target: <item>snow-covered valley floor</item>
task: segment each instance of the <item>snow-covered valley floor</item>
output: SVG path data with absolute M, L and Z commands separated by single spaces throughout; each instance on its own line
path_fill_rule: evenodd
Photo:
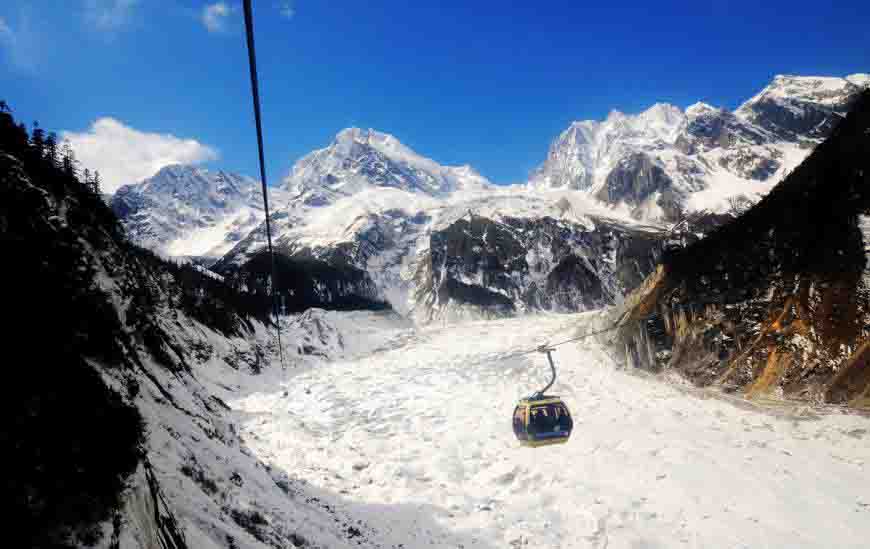
M 405 332 L 381 350 L 357 359 L 288 369 L 285 381 L 266 392 L 249 393 L 229 404 L 238 411 L 246 444 L 264 461 L 322 491 L 329 505 L 363 521 L 376 531 L 371 546 L 415 548 L 750 547 L 866 547 L 870 538 L 870 419 L 855 415 L 757 411 L 620 370 L 593 340 L 560 346 L 554 356 L 560 373 L 553 392 L 564 397 L 573 414 L 576 428 L 568 445 L 535 449 L 519 448 L 511 429 L 511 416 L 516 400 L 543 385 L 548 377 L 545 356 L 538 354 L 503 359 L 508 354 L 573 336 L 592 320 L 594 313 L 582 315 L 555 315 L 473 323 Z

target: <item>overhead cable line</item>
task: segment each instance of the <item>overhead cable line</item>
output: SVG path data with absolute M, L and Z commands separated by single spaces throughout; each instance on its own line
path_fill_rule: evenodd
M 273 315 L 275 319 L 279 357 L 282 368 L 285 368 L 281 338 L 281 328 L 276 290 L 277 284 L 277 271 L 272 241 L 265 166 L 258 79 L 256 61 L 251 0 L 244 0 L 243 4 L 250 74 L 257 138 L 260 175 L 264 207 L 267 243 L 271 264 L 271 286 L 270 290 L 272 303 Z
M 529 350 L 516 352 L 504 355 L 496 357 L 503 360 L 535 353 L 541 353 L 546 354 L 552 351 L 559 346 L 578 341 L 620 329 L 629 325 L 646 321 L 661 315 L 659 311 L 624 323 L 619 320 L 612 325 L 606 328 L 592 332 L 588 332 L 575 337 L 554 343 L 545 343 Z

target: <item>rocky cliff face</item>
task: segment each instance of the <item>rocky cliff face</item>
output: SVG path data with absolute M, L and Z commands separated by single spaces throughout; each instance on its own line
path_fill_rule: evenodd
M 846 78 L 806 77 L 779 75 L 757 95 L 746 102 L 735 113 L 742 118 L 768 131 L 772 135 L 784 141 L 817 140 L 827 137 L 849 110 L 852 104 L 866 84 L 865 75 L 855 75 Z
M 656 206 L 668 219 L 679 220 L 682 214 L 680 203 L 682 196 L 675 188 L 671 179 L 663 168 L 644 153 L 635 153 L 620 160 L 607 176 L 603 187 L 596 194 L 596 198 L 608 203 L 623 203 L 629 206 L 636 217 L 644 217 L 642 206 L 648 199 L 653 198 L 652 205 Z
M 535 311 L 573 311 L 594 309 L 619 301 L 626 291 L 634 287 L 653 269 L 661 248 L 661 234 L 653 230 L 631 229 L 604 221 L 597 222 L 593 228 L 549 217 L 535 219 L 504 217 L 497 220 L 476 216 L 456 221 L 444 229 L 431 232 L 427 255 L 419 262 L 416 274 L 415 311 L 422 320 L 488 317 Z
M 870 280 L 867 262 L 866 217 L 870 211 L 870 93 L 865 93 L 824 143 L 764 199 L 737 220 L 711 233 L 707 238 L 687 248 L 666 254 L 661 268 L 629 299 L 631 304 L 620 337 L 629 360 L 637 366 L 657 371 L 677 371 L 699 385 L 714 385 L 760 398 L 789 398 L 870 408 Z M 632 320 L 659 313 L 639 324 Z

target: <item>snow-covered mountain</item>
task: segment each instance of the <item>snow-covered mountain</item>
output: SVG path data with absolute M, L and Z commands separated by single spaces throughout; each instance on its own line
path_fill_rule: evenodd
M 419 155 L 390 135 L 375 131 L 350 128 L 338 133 L 333 142 L 298 161 L 282 185 L 291 197 L 284 204 L 276 203 L 272 221 L 274 244 L 282 255 L 295 259 L 312 260 L 337 267 L 353 269 L 354 276 L 361 274 L 366 280 L 356 280 L 354 286 L 367 287 L 367 280 L 376 285 L 382 297 L 403 313 L 408 311 L 407 298 L 413 273 L 408 270 L 417 249 L 417 239 L 427 231 L 438 212 L 457 197 L 485 195 L 497 188 L 468 166 L 448 167 Z M 265 225 L 261 224 L 243 239 L 214 266 L 218 271 L 235 276 L 266 245 Z M 284 272 L 279 279 L 297 276 L 292 272 Z
M 138 183 L 122 186 L 111 199 L 111 206 L 126 228 L 129 236 L 136 243 L 166 256 L 191 256 L 220 257 L 264 219 L 260 184 L 250 178 L 222 171 L 211 171 L 191 166 L 173 165 L 162 169 L 155 175 Z M 279 189 L 271 189 L 271 199 L 281 201 L 285 194 Z
M 292 197 L 284 208 L 277 208 L 272 219 L 274 241 L 280 254 L 295 259 L 313 259 L 333 266 L 352 267 L 367 277 L 394 309 L 422 321 L 486 316 L 538 310 L 577 310 L 612 302 L 630 283 L 615 282 L 623 257 L 613 243 L 633 239 L 627 234 L 650 236 L 658 227 L 637 228 L 634 219 L 614 215 L 590 197 L 570 192 L 540 192 L 520 186 L 493 186 L 468 167 L 445 167 L 416 153 L 391 136 L 371 130 L 348 129 L 339 133 L 332 144 L 298 161 L 285 183 Z M 265 245 L 265 231 L 261 224 L 213 267 L 231 278 L 244 269 Z M 650 246 L 636 246 L 642 266 L 634 278 L 642 279 L 654 263 Z M 568 274 L 579 269 L 589 276 L 573 280 Z M 473 231 L 466 230 L 467 220 L 473 219 Z M 279 279 L 297 275 L 288 272 L 279 275 Z
M 188 267 L 161 260 L 128 243 L 114 216 L 97 195 L 46 159 L 7 113 L 0 112 L 0 223 L 12 267 L 0 270 L 0 284 L 10 290 L 1 333 L 37 367 L 7 367 L 12 392 L 4 396 L 5 495 L 10 502 L 4 546 L 191 549 L 492 547 L 670 546 L 675 540 L 699 546 L 811 546 L 862 547 L 868 536 L 866 477 L 867 418 L 837 410 L 792 408 L 784 401 L 760 414 L 744 401 L 734 407 L 723 395 L 612 370 L 614 350 L 593 340 L 569 341 L 605 326 L 605 314 L 547 315 L 418 331 L 391 311 L 338 313 L 313 309 L 282 320 L 288 371 L 280 369 L 262 303 Z M 644 293 L 646 305 L 674 305 L 689 292 L 746 291 L 747 272 L 811 259 L 817 275 L 767 291 L 764 306 L 729 310 L 706 306 L 662 311 L 688 353 L 673 352 L 675 362 L 695 360 L 704 377 L 727 352 L 738 352 L 738 382 L 759 374 L 754 394 L 813 399 L 822 387 L 825 401 L 867 408 L 870 390 L 867 372 L 870 293 L 854 291 L 863 261 L 856 217 L 870 214 L 870 93 L 860 119 L 848 126 L 767 201 L 767 206 L 734 224 L 737 247 L 714 244 L 683 256 L 689 278 L 669 292 Z M 565 227 L 591 239 L 613 235 L 593 205 L 571 190 L 531 196 L 518 189 L 487 197 L 439 201 L 443 219 L 430 227 L 438 279 L 447 280 L 481 258 L 498 262 L 485 270 L 511 290 L 498 269 L 522 263 L 521 251 L 564 250 L 579 244 Z M 545 357 L 528 352 L 547 341 L 558 345 L 559 378 L 553 387 L 575 414 L 577 429 L 568 444 L 545 451 L 522 451 L 510 430 L 510 413 L 517 399 L 547 382 Z M 824 224 L 838 246 L 814 247 L 818 235 L 806 216 L 827 197 Z M 805 190 L 812 193 L 795 215 L 780 202 L 800 203 Z M 387 188 L 387 196 L 411 199 L 420 193 Z M 772 325 L 743 331 L 771 314 Z M 468 204 L 481 214 L 454 218 Z M 394 217 L 398 225 L 429 222 Z M 44 343 L 32 353 L 33 333 Z M 551 249 L 545 238 L 565 242 Z M 804 498 L 808 488 L 824 497 Z
M 389 134 L 355 128 L 341 130 L 330 144 L 298 160 L 273 197 L 273 232 L 278 253 L 289 259 L 279 278 L 295 280 L 297 270 L 315 265 L 329 280 L 310 280 L 316 287 L 330 288 L 319 306 L 363 297 L 368 304 L 386 299 L 397 311 L 427 320 L 538 310 L 579 310 L 617 301 L 653 268 L 666 228 L 689 213 L 704 210 L 722 213 L 763 196 L 828 134 L 870 80 L 865 74 L 846 78 L 780 77 L 734 112 L 699 102 L 685 109 L 660 103 L 635 116 L 613 111 L 606 120 L 575 122 L 554 141 L 546 160 L 525 186 L 495 186 L 468 166 L 445 166 L 416 152 Z M 210 207 L 211 187 L 193 185 L 204 192 L 178 192 L 177 185 L 189 185 L 186 177 L 162 177 L 160 185 L 141 183 L 136 194 L 126 189 L 114 200 L 131 233 L 141 242 L 156 242 L 167 254 L 222 254 L 214 269 L 233 278 L 267 275 L 248 266 L 267 241 L 255 191 L 242 191 L 223 208 Z M 345 282 L 335 279 L 339 271 L 350 276 Z M 290 300 L 292 288 L 283 288 Z
M 698 243 L 666 254 L 658 271 L 627 299 L 624 328 L 618 346 L 637 367 L 678 372 L 697 385 L 714 385 L 760 398 L 788 398 L 870 408 L 870 276 L 867 217 L 870 212 L 870 90 L 862 93 L 847 116 L 820 145 L 765 198 L 734 221 Z M 762 102 L 792 103 L 769 89 L 760 95 Z M 821 81 L 812 90 L 827 94 L 827 81 Z M 633 321 L 654 312 L 657 316 L 641 323 Z M 754 98 L 749 107 L 759 104 Z
M 778 138 L 788 141 L 797 141 L 823 138 L 828 135 L 837 121 L 843 117 L 859 92 L 870 84 L 870 74 L 854 74 L 845 78 L 827 77 L 804 77 L 781 75 L 776 76 L 773 81 L 758 94 L 736 109 L 736 114 L 746 120 L 762 127 Z
M 682 110 L 672 105 L 658 104 L 635 116 L 614 111 L 603 121 L 581 121 L 572 123 L 552 144 L 545 161 L 531 176 L 529 186 L 535 189 L 574 189 L 587 192 L 638 219 L 672 221 L 680 218 L 688 211 L 704 209 L 723 211 L 728 208 L 728 198 L 741 195 L 757 198 L 767 192 L 805 157 L 814 145 L 827 136 L 848 110 L 860 91 L 870 84 L 870 76 L 857 74 L 845 78 L 778 76 L 763 90 L 733 112 L 700 102 Z
M 294 199 L 298 199 L 309 205 L 318 205 L 335 200 L 343 196 L 349 196 L 374 186 L 392 188 L 435 196 L 441 196 L 457 190 L 479 190 L 491 187 L 490 183 L 469 166 L 447 167 L 420 155 L 404 145 L 393 136 L 370 129 L 350 128 L 340 131 L 328 147 L 312 152 L 297 162 L 284 183 L 285 188 L 290 191 Z

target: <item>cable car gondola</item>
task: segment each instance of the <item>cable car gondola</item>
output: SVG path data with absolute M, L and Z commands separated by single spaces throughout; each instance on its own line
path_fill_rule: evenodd
M 558 396 L 545 394 L 555 381 L 556 377 L 555 366 L 551 356 L 553 348 L 545 345 L 538 348 L 538 351 L 546 354 L 552 371 L 552 379 L 546 387 L 528 397 L 521 399 L 514 410 L 513 419 L 513 426 L 514 432 L 521 445 L 527 447 L 537 447 L 568 442 L 573 426 L 573 422 L 567 406 Z

